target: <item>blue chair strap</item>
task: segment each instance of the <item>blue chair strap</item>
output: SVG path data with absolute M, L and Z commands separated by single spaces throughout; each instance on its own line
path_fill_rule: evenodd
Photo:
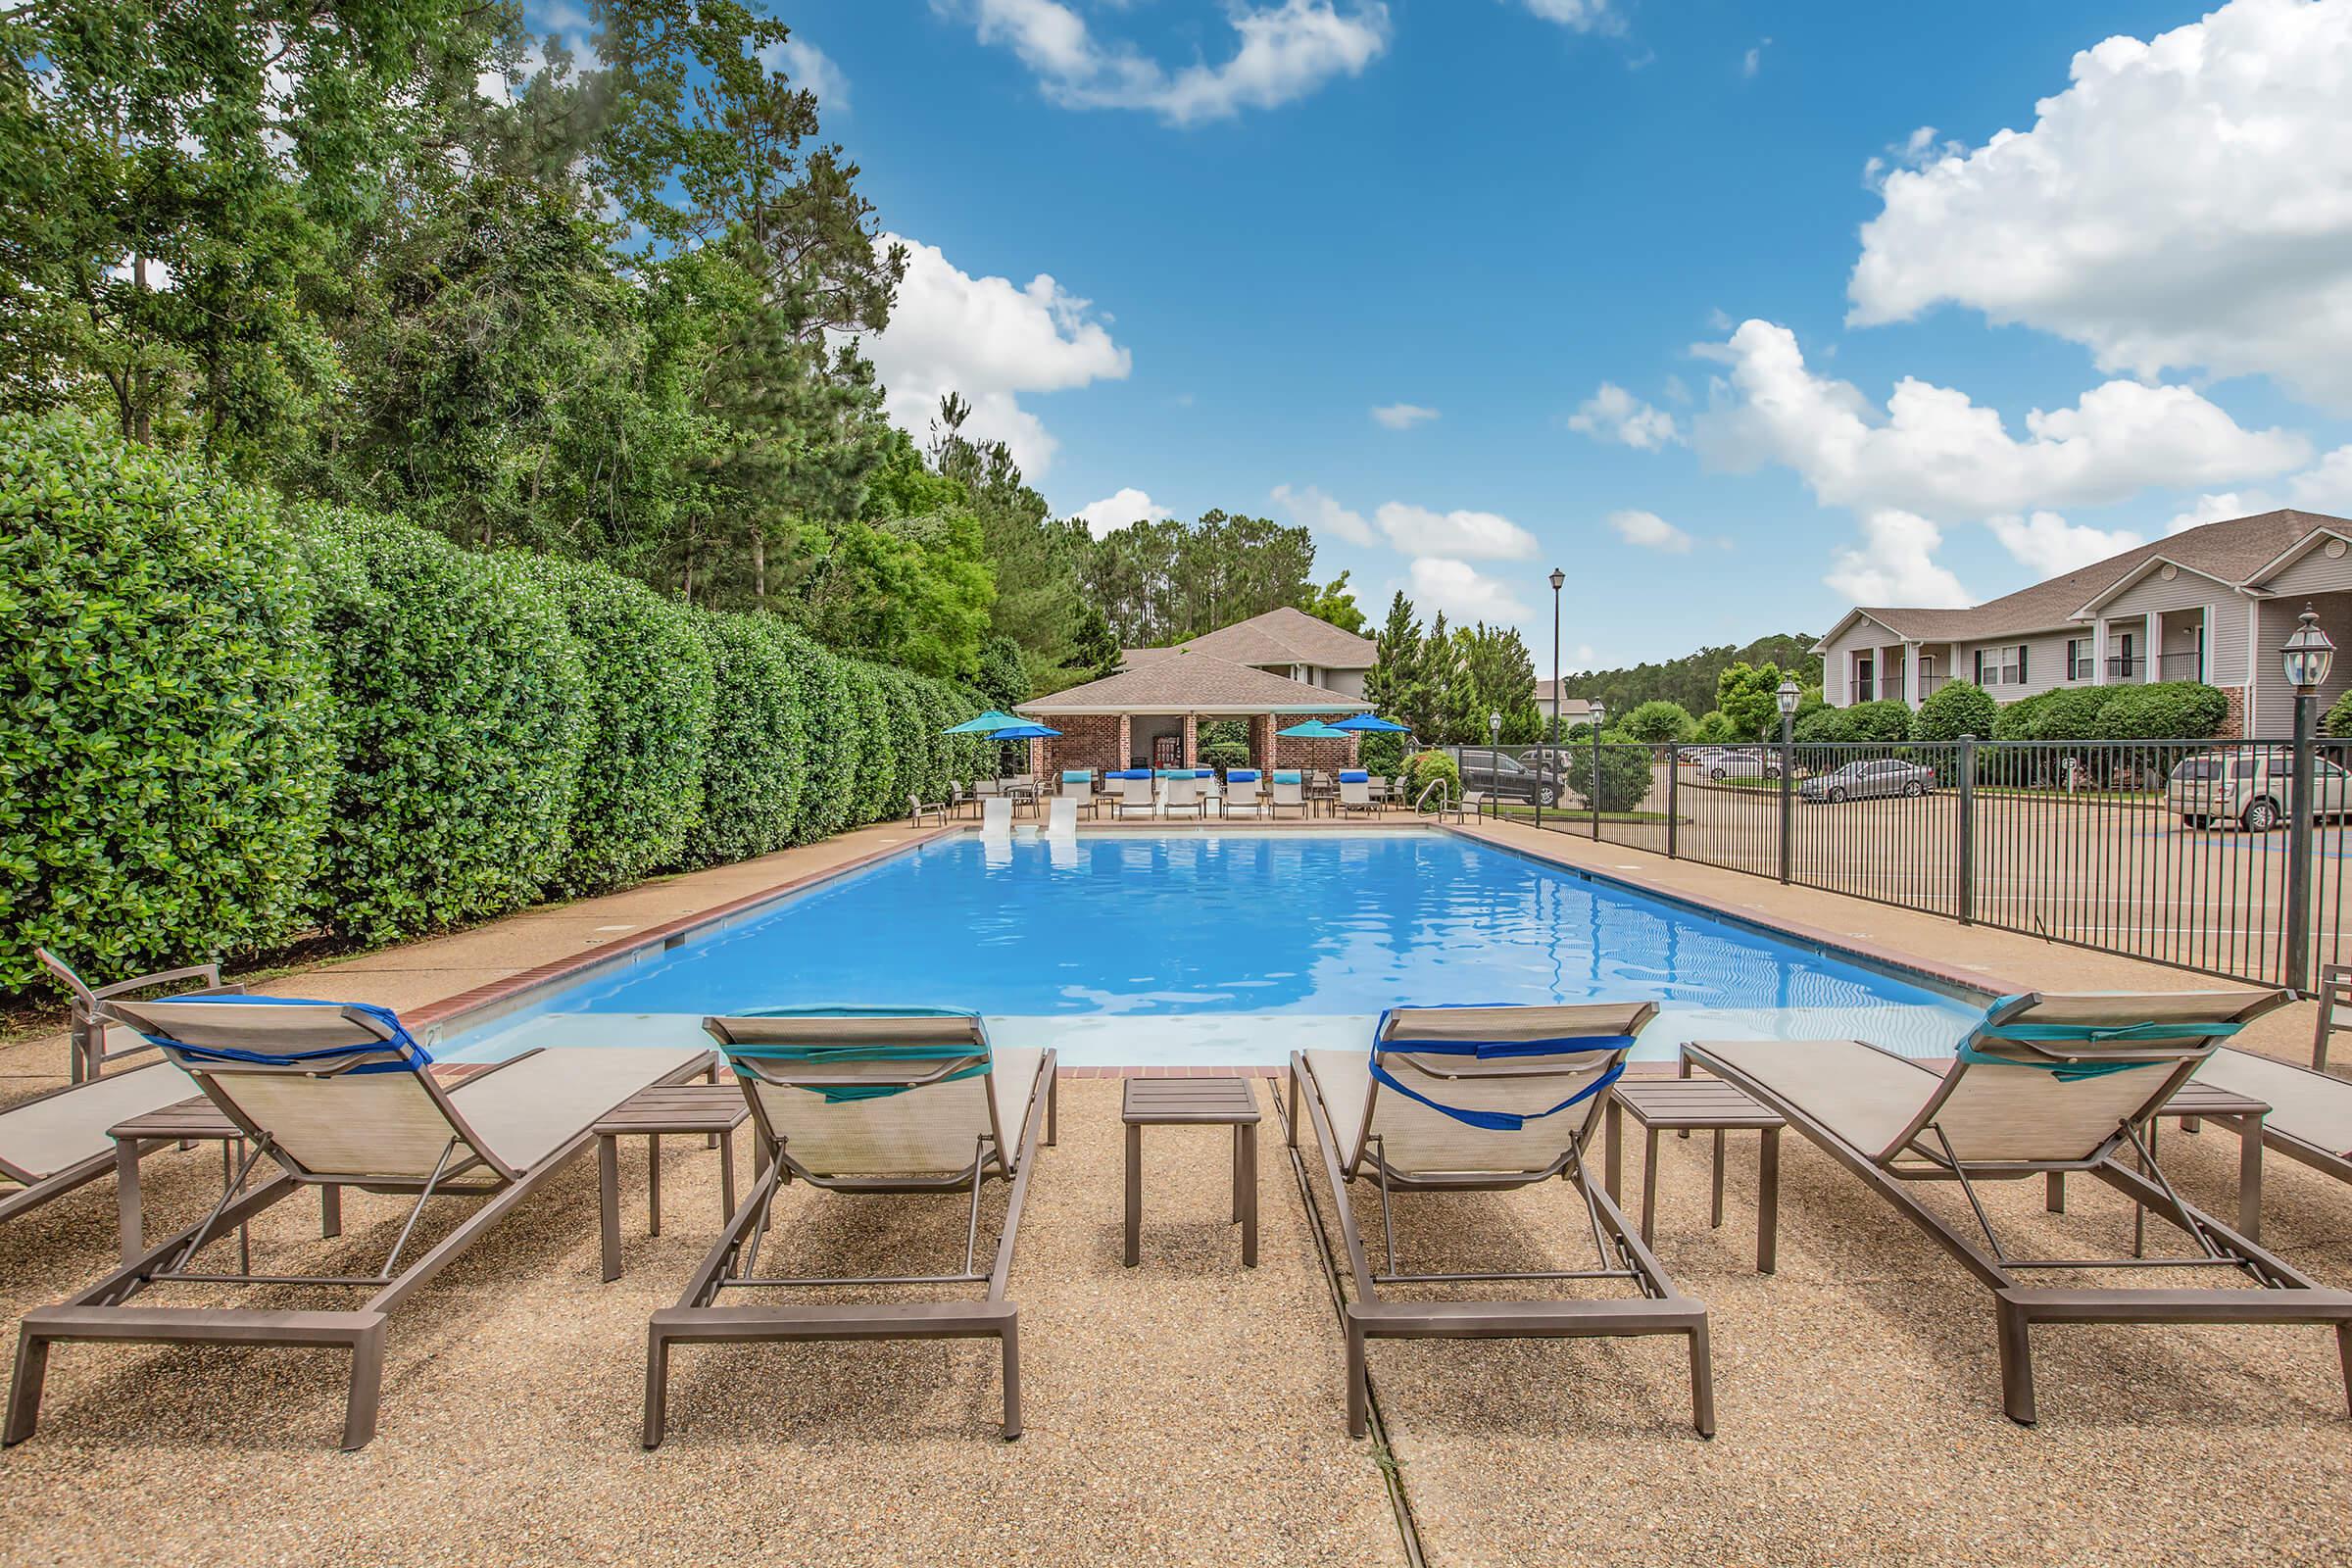
M 372 1017 L 391 1030 L 389 1038 L 290 1053 L 274 1053 L 215 1046 L 196 1046 L 170 1036 L 139 1031 L 150 1044 L 168 1049 L 197 1062 L 210 1061 L 267 1066 L 295 1067 L 391 1052 L 398 1054 L 398 1060 L 364 1063 L 348 1070 L 356 1074 L 419 1071 L 433 1063 L 431 1054 L 412 1037 L 393 1009 L 374 1004 L 237 994 L 169 999 L 174 1004 L 252 1004 L 347 1009 Z
M 1545 1110 L 1524 1114 L 1503 1111 L 1454 1106 L 1438 1101 L 1403 1084 L 1384 1067 L 1376 1050 L 1370 1063 L 1372 1078 L 1381 1085 L 1465 1124 L 1485 1131 L 1519 1132 L 1528 1121 L 1545 1118 L 1573 1106 L 1606 1090 L 1624 1074 L 1626 1062 L 1616 1060 L 1601 1076 L 1573 1095 Z

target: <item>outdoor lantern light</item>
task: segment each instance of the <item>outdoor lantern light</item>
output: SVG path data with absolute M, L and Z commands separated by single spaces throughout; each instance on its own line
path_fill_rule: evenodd
M 1791 677 L 1781 682 L 1776 694 L 1779 710 L 1783 717 L 1792 717 L 1799 704 L 1801 695 L 1800 689 Z
M 1596 736 L 1605 724 L 1605 703 L 1599 699 L 1593 699 L 1590 709 L 1590 722 Z
M 1490 713 L 1488 724 L 1492 737 L 1498 743 L 1499 734 L 1504 722 L 1502 714 L 1497 710 Z
M 2307 604 L 2296 628 L 2288 637 L 2280 650 L 2286 681 L 2300 691 L 2312 691 L 2325 683 L 2331 667 L 2334 644 L 2320 627 L 2314 610 Z
M 1564 587 L 1565 577 L 1564 570 L 1555 567 L 1549 575 L 1549 582 L 1556 595 Z

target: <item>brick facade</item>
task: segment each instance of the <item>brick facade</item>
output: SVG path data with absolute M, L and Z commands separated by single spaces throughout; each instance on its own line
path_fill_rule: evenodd
M 1360 737 L 1351 733 L 1344 740 L 1284 737 L 1274 734 L 1275 760 L 1272 765 L 1281 768 L 1313 768 L 1332 773 L 1356 765 Z M 1276 728 L 1288 728 L 1306 721 L 1308 715 L 1285 715 Z M 1328 723 L 1349 715 L 1343 713 L 1313 715 Z
M 1052 726 L 1064 732 L 1056 739 L 1040 743 L 1045 749 L 1045 765 L 1040 769 L 1041 777 L 1066 769 L 1087 768 L 1104 772 L 1126 766 L 1127 719 L 1123 714 L 1067 715 Z
M 2242 687 L 2233 686 L 2226 688 L 2227 708 L 2222 726 L 2216 735 L 2218 739 L 2245 739 L 2246 690 Z

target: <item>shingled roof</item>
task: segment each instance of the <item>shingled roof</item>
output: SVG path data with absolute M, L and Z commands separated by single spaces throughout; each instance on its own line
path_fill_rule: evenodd
M 1014 705 L 1015 713 L 1048 718 L 1055 714 L 1105 713 L 1169 713 L 1229 714 L 1356 712 L 1370 710 L 1369 703 L 1187 647 L 1165 651 L 1164 655 L 1106 678 Z
M 1376 662 L 1377 646 L 1369 639 L 1354 635 L 1295 608 L 1284 607 L 1177 644 L 1180 649 L 1203 653 L 1244 664 L 1298 664 L 1329 669 L 1368 669 Z
M 2158 558 L 2236 586 L 2316 529 L 2352 527 L 2346 519 L 2290 509 L 2204 524 L 2137 547 L 1973 608 L 1857 607 L 1855 612 L 1878 621 L 1899 636 L 1919 640 L 1970 639 L 2069 628 L 2081 610 L 2141 566 Z

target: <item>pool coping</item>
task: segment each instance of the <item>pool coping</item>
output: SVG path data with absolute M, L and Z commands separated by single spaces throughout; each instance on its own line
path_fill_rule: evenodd
M 794 875 L 759 890 L 633 933 L 628 939 L 536 965 L 412 1010 L 408 1019 L 433 1042 L 458 1028 L 472 1030 L 607 969 L 620 968 L 749 916 L 767 906 L 951 837 L 978 835 L 978 826 L 967 822 L 907 831 L 907 837 L 830 865 Z M 1858 962 L 1961 995 L 1959 1001 L 1991 1000 L 2019 989 L 1985 977 L 1796 922 L 1734 911 L 1696 898 L 1493 838 L 1468 825 L 1411 820 L 1280 823 L 1284 831 L 1388 833 L 1442 832 L 1546 868 L 1613 887 L 1822 955 Z M 1149 1067 L 1070 1066 L 1060 1075 L 1076 1077 L 1164 1076 L 1256 1074 L 1263 1066 Z M 1084 824 L 1089 836 L 1164 835 L 1170 828 L 1154 824 Z M 1263 832 L 1277 823 L 1181 824 L 1177 832 Z

